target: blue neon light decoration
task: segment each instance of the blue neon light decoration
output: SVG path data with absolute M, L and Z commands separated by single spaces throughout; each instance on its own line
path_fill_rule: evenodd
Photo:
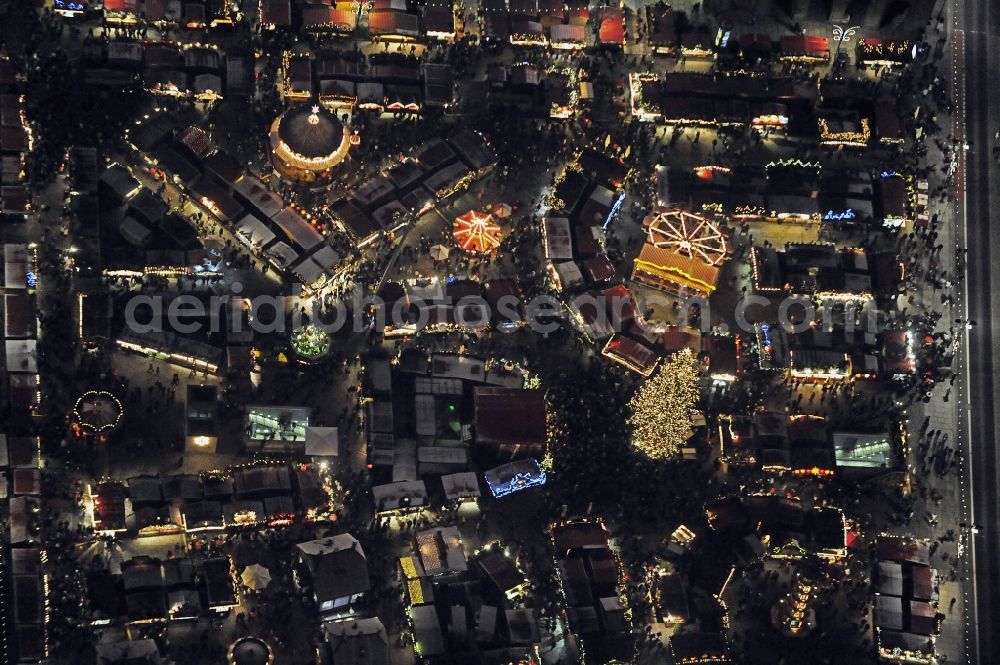
M 37 279 L 36 275 L 34 271 L 28 271 L 26 274 L 26 283 L 28 288 L 35 288 L 37 284 Z
M 619 212 L 623 204 L 625 196 L 625 192 L 620 192 L 617 197 L 611 209 L 606 218 L 602 228 L 607 230 L 607 228 L 615 218 Z
M 770 328 L 769 324 L 764 323 L 760 325 L 761 332 L 765 345 L 765 346 L 769 347 L 773 346 L 772 341 L 769 334 Z
M 529 459 L 507 464 L 488 471 L 485 475 L 486 482 L 495 498 L 499 498 L 533 487 L 545 485 L 548 475 L 541 469 L 536 460 Z
M 881 172 L 880 177 L 883 179 L 887 178 L 896 177 L 899 175 L 896 171 L 885 171 Z
M 824 220 L 831 221 L 841 221 L 854 219 L 856 215 L 852 208 L 849 208 L 841 212 L 834 212 L 833 210 L 829 210 L 824 216 Z

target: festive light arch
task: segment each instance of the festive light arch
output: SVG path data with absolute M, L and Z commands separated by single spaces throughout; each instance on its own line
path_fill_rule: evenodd
M 724 234 L 716 223 L 704 217 L 686 211 L 669 209 L 659 209 L 651 213 L 647 228 L 648 242 L 658 248 L 667 249 L 687 258 L 698 259 L 709 265 L 718 266 L 724 262 L 728 251 L 727 242 Z
M 500 243 L 501 227 L 494 221 L 492 213 L 472 210 L 455 219 L 453 223 L 453 237 L 460 248 L 468 252 L 478 254 L 487 254 L 498 248 Z

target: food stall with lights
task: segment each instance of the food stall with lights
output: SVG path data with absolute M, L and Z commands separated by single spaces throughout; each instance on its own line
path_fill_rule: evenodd
M 88 487 L 85 497 L 90 497 L 90 501 L 84 503 L 85 508 L 89 506 L 89 514 L 95 533 L 102 535 L 111 535 L 126 531 L 126 493 L 124 485 L 115 481 L 107 480 Z
M 669 640 L 670 650 L 673 662 L 679 665 L 725 665 L 731 662 L 728 640 L 723 632 L 695 630 L 697 631 L 686 630 L 672 635 Z
M 691 618 L 687 590 L 684 580 L 680 574 L 661 568 L 656 568 L 649 573 L 648 590 L 647 597 L 654 611 L 654 615 L 658 622 L 665 624 L 687 624 Z
M 427 505 L 428 495 L 425 483 L 421 480 L 413 480 L 411 481 L 398 481 L 372 487 L 372 493 L 376 508 L 376 513 L 380 515 L 399 515 L 424 511 Z
M 128 25 L 138 23 L 139 17 L 139 0 L 104 0 L 103 5 L 104 17 L 107 23 Z
M 802 35 L 785 35 L 780 38 L 780 61 L 808 64 L 818 64 L 828 62 L 830 57 L 829 39 L 821 36 L 800 34 Z
M 755 414 L 753 444 L 756 450 L 755 457 L 760 460 L 762 470 L 769 473 L 790 473 L 797 476 L 827 477 L 834 475 L 836 467 L 833 449 L 826 420 L 820 417 L 798 414 L 790 416 L 783 413 L 764 412 Z
M 645 377 L 651 376 L 660 360 L 660 355 L 641 342 L 624 335 L 618 334 L 611 337 L 607 342 L 601 352 L 606 357 Z
M 234 563 L 229 556 L 208 558 L 201 563 L 200 588 L 204 596 L 207 608 L 211 612 L 215 614 L 227 614 L 239 605 L 237 593 L 237 574 Z
M 394 8 L 380 9 L 376 8 L 368 12 L 369 31 L 374 39 L 389 42 L 414 42 L 420 37 L 419 16 Z
M 570 629 L 578 635 L 606 634 L 613 635 L 628 631 L 631 624 L 631 610 L 624 592 L 625 573 L 617 553 L 612 547 L 606 527 L 600 518 L 583 518 L 567 520 L 550 525 L 549 532 L 559 579 L 559 587 Z
M 913 184 L 913 178 L 890 171 L 884 171 L 875 182 L 876 209 L 884 227 L 893 229 L 906 228 L 913 224 L 913 201 L 917 198 Z
M 647 41 L 655 53 L 662 54 L 672 54 L 679 44 L 676 29 L 678 14 L 665 3 L 647 4 L 645 2 L 646 23 L 649 27 Z

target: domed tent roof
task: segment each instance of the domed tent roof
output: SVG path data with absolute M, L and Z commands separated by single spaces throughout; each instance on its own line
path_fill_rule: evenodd
M 344 126 L 334 114 L 319 106 L 296 106 L 285 112 L 280 121 L 278 129 L 279 138 L 297 155 L 307 158 L 318 158 L 330 155 L 338 150 L 344 139 Z
M 273 662 L 273 653 L 270 647 L 266 643 L 259 639 L 252 637 L 245 637 L 235 642 L 230 646 L 227 659 L 230 665 L 271 665 Z

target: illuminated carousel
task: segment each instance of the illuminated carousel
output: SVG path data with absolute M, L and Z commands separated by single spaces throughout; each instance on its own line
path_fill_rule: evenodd
M 665 209 L 656 209 L 643 221 L 647 231 L 647 242 L 657 248 L 666 249 L 689 259 L 695 259 L 712 266 L 719 266 L 725 261 L 728 250 L 725 234 L 716 223 L 704 217 L 683 210 Z
M 311 363 L 321 360 L 329 354 L 331 346 L 330 335 L 320 327 L 311 324 L 307 324 L 295 330 L 291 335 L 291 345 L 294 352 L 302 362 Z
M 326 184 L 331 180 L 336 168 L 347 158 L 351 142 L 350 131 L 333 113 L 320 106 L 303 106 L 292 107 L 276 118 L 271 126 L 269 135 L 272 153 L 272 162 L 277 173 L 286 178 L 299 182 L 317 185 Z
M 456 218 L 453 223 L 453 236 L 458 247 L 471 254 L 484 255 L 491 253 L 499 247 L 501 236 L 501 227 L 495 222 L 493 212 L 471 210 Z
M 118 426 L 123 414 L 123 409 L 119 400 L 112 393 L 105 391 L 88 391 L 78 398 L 73 409 L 72 420 L 72 427 L 77 436 L 98 436 L 103 440 L 107 435 Z

